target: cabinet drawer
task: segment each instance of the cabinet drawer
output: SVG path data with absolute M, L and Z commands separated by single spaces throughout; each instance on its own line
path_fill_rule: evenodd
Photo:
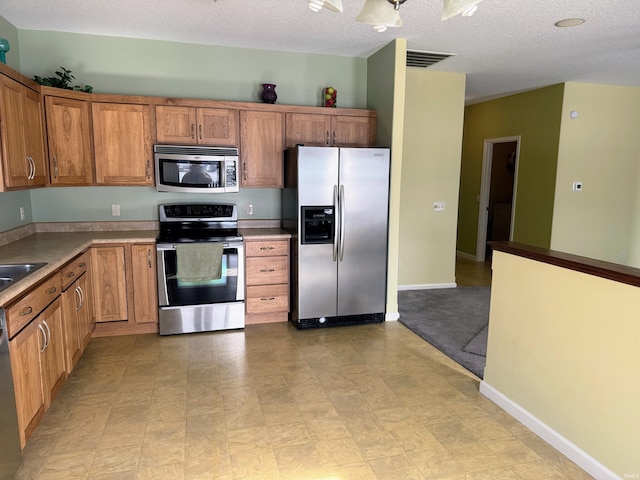
M 282 284 L 280 285 L 274 285 L 252 286 L 247 287 L 246 309 L 247 313 L 287 312 L 289 303 L 288 298 L 288 284 Z
M 84 273 L 87 271 L 88 264 L 90 260 L 88 252 L 85 252 L 64 266 L 61 272 L 62 290 L 66 290 L 70 285 Z
M 284 256 L 282 257 L 250 257 L 246 259 L 246 279 L 247 285 L 254 285 L 275 284 L 288 283 L 288 257 Z
M 51 303 L 56 298 L 60 295 L 61 289 L 61 282 L 60 275 L 56 273 L 38 286 L 29 291 L 26 295 L 8 307 L 6 311 L 7 327 L 10 339 L 14 336 Z
M 247 241 L 245 247 L 247 257 L 272 256 L 284 256 L 288 255 L 288 240 L 277 241 Z

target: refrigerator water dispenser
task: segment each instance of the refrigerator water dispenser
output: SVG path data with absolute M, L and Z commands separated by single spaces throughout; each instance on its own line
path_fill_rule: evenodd
M 301 227 L 302 231 L 302 244 L 329 244 L 333 243 L 335 230 L 334 217 L 334 206 L 301 206 L 301 213 L 302 223 Z

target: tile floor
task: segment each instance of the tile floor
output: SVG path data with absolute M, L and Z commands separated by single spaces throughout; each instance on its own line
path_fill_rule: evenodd
M 490 260 L 483 262 L 478 262 L 460 256 L 456 256 L 455 273 L 456 282 L 457 286 L 486 286 L 491 285 L 491 278 L 492 273 Z
M 432 479 L 466 480 L 523 479 L 589 480 L 589 476 L 477 392 L 479 380 L 395 321 L 383 324 L 300 331 L 285 323 L 248 326 L 245 330 L 166 337 L 146 335 L 94 339 L 26 447 L 19 479 L 204 479 L 381 480 Z

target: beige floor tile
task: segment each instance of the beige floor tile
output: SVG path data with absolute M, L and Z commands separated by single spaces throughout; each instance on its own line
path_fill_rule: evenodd
M 144 335 L 93 339 L 24 451 L 25 461 L 19 479 L 141 479 L 294 480 L 401 480 L 415 478 L 449 480 L 530 479 L 587 480 L 588 475 L 478 392 L 479 380 L 397 322 L 378 325 L 299 331 L 287 323 L 250 326 L 243 330 L 167 337 Z

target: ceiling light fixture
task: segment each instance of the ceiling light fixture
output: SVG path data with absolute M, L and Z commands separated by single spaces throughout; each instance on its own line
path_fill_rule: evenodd
M 365 0 L 365 3 L 361 11 L 356 18 L 356 21 L 373 26 L 377 32 L 381 33 L 387 30 L 387 27 L 399 27 L 403 24 L 398 11 L 399 4 L 404 3 L 405 0 L 400 1 L 396 3 L 389 0 Z
M 463 16 L 470 16 L 474 14 L 478 7 L 476 6 L 483 0 L 444 0 L 444 5 L 442 14 L 441 19 L 446 20 L 459 14 Z
M 310 9 L 315 12 L 318 12 L 324 8 L 325 9 L 338 13 L 343 13 L 342 0 L 308 0 L 308 4 Z
M 585 23 L 585 19 L 581 18 L 568 18 L 555 22 L 555 24 L 554 25 L 558 27 L 573 27 L 581 25 Z

